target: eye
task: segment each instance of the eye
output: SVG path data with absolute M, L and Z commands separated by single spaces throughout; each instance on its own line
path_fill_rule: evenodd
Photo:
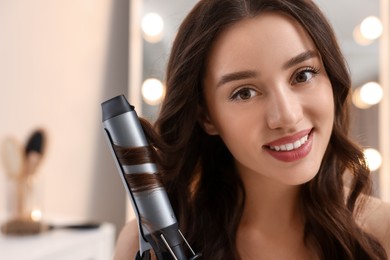
M 311 80 L 315 75 L 319 74 L 319 69 L 312 67 L 309 67 L 302 69 L 295 74 L 294 77 L 293 82 L 294 84 L 307 82 Z
M 242 88 L 234 92 L 230 98 L 232 100 L 239 100 L 237 101 L 243 100 L 247 100 L 259 94 L 254 90 L 250 88 Z

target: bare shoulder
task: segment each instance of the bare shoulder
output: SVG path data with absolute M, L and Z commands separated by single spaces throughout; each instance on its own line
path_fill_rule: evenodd
M 385 249 L 388 255 L 390 255 L 390 204 L 383 201 L 377 198 L 373 197 L 368 197 L 366 203 L 365 207 L 360 216 L 358 222 L 362 227 L 365 231 L 371 234 L 376 237 Z
M 113 260 L 126 260 L 135 259 L 136 253 L 138 252 L 139 246 L 138 227 L 136 219 L 129 221 L 122 229 L 118 237 L 115 248 L 114 256 Z

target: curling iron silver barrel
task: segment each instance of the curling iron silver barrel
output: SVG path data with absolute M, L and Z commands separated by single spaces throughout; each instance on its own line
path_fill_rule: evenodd
M 136 259 L 148 259 L 150 249 L 153 248 L 158 260 L 176 259 L 179 260 L 187 260 L 183 246 L 183 241 L 193 255 L 188 259 L 197 259 L 200 255 L 195 254 L 178 228 L 178 223 L 165 190 L 163 186 L 150 190 L 146 190 L 138 192 L 133 192 L 132 184 L 126 180 L 126 174 L 137 174 L 141 172 L 151 174 L 156 174 L 158 170 L 155 162 L 151 161 L 146 163 L 135 165 L 123 165 L 118 158 L 118 154 L 115 151 L 114 146 L 126 148 L 145 147 L 149 146 L 138 117 L 134 109 L 123 95 L 120 95 L 102 103 L 103 125 L 106 134 L 107 140 L 118 169 L 122 181 L 131 200 L 134 211 L 138 220 L 140 249 Z

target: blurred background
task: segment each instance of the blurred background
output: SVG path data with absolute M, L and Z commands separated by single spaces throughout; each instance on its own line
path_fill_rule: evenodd
M 42 219 L 69 219 L 103 221 L 112 222 L 118 231 L 131 215 L 126 195 L 104 137 L 101 121 L 101 102 L 120 94 L 125 94 L 135 106 L 139 114 L 153 121 L 164 93 L 164 71 L 170 47 L 178 25 L 197 0 L 120 0 L 110 1 L 72 0 L 68 1 L 32 0 L 0 1 L 0 142 L 11 137 L 24 146 L 34 129 L 45 129 L 45 148 L 36 175 L 40 178 Z M 351 118 L 353 123 L 352 134 L 367 149 L 367 157 L 375 180 L 374 193 L 390 202 L 389 159 L 389 57 L 389 3 L 385 0 L 316 0 L 333 25 L 350 67 L 353 81 L 354 95 Z M 4 160 L 0 160 L 0 220 L 6 216 L 8 199 L 6 195 L 8 179 L 4 169 Z

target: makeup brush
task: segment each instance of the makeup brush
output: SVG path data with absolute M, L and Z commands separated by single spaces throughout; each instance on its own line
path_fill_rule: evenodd
M 5 167 L 7 174 L 13 183 L 15 183 L 15 193 L 10 196 L 10 198 L 15 198 L 16 210 L 16 214 L 1 226 L 1 231 L 5 234 L 13 234 L 22 235 L 39 233 L 42 229 L 42 223 L 32 220 L 25 207 L 26 199 L 32 199 L 25 196 L 27 191 L 28 193 L 30 188 L 29 182 L 41 160 L 42 156 L 44 136 L 42 130 L 36 130 L 30 137 L 24 149 L 14 139 L 10 138 L 5 139 L 2 145 L 2 153 Z
M 43 156 L 44 144 L 45 138 L 43 130 L 39 129 L 38 129 L 31 134 L 30 138 L 29 138 L 25 148 L 25 174 L 29 177 L 30 177 L 34 174 L 35 174 L 37 168 L 41 161 Z

